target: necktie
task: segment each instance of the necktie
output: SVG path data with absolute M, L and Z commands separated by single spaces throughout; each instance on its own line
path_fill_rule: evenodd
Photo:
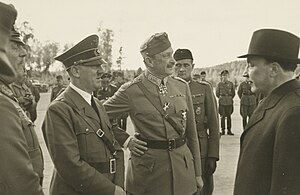
M 100 116 L 95 102 L 93 96 L 91 96 L 91 105 L 93 109 L 94 109 L 100 119 Z

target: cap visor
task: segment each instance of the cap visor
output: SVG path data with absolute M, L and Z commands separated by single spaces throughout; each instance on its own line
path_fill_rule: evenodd
M 16 75 L 16 73 L 5 53 L 2 51 L 0 51 L 0 74 L 5 75 L 11 77 L 15 77 Z

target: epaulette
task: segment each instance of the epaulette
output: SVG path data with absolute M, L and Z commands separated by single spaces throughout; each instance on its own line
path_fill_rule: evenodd
M 203 85 L 208 85 L 209 87 L 209 83 L 205 81 L 200 81 L 194 80 L 195 82 Z
M 126 89 L 133 85 L 134 84 L 135 84 L 142 81 L 141 75 L 135 78 L 131 81 L 129 81 L 125 83 L 121 86 L 122 89 Z
M 118 87 L 116 85 L 111 83 L 110 85 L 116 88 Z
M 186 84 L 188 84 L 187 81 L 186 81 L 183 79 L 179 77 L 175 76 L 171 75 L 173 76 L 170 76 L 170 77 L 175 79 L 176 80 L 180 81 Z

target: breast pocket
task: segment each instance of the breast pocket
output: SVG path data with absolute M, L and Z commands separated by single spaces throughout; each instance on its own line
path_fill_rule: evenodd
M 105 144 L 102 140 L 102 139 L 98 137 L 93 129 L 89 126 L 82 122 L 82 123 L 75 125 L 74 130 L 75 128 L 75 133 L 77 138 L 79 150 L 81 157 L 88 162 L 106 162 L 110 154 Z
M 204 103 L 204 94 L 195 94 L 197 95 L 193 95 L 192 99 L 193 103 L 193 107 L 195 112 L 195 115 L 196 117 L 203 113 Z

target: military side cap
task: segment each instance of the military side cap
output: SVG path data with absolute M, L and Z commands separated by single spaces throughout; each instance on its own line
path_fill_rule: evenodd
M 73 65 L 87 65 L 85 66 L 94 65 L 99 65 L 106 64 L 105 60 L 102 57 L 98 48 L 99 41 L 99 37 L 96 35 L 90 35 L 68 50 L 62 54 L 54 58 L 57 60 L 61 62 L 65 65 L 66 69 L 70 68 Z
M 168 36 L 166 32 L 161 32 L 163 33 L 157 33 L 153 35 L 149 38 L 141 45 L 140 50 L 141 53 L 144 53 L 149 56 L 153 56 L 154 55 L 162 52 L 169 48 L 171 45 Z
M 254 32 L 251 39 L 248 51 L 246 55 L 239 56 L 238 58 L 246 58 L 250 56 L 259 56 L 268 57 L 281 60 L 286 60 L 284 61 L 299 63 L 300 59 L 298 58 L 300 39 L 295 35 L 285 31 L 274 29 L 262 29 Z
M 174 53 L 174 55 L 173 56 L 176 61 L 185 59 L 189 59 L 193 60 L 193 57 L 191 51 L 188 49 L 177 49 Z
M 0 2 L 0 74 L 8 76 L 15 76 L 15 71 L 8 58 L 6 54 L 7 47 L 9 42 L 11 30 L 15 21 L 17 16 L 17 12 L 15 8 L 13 6 Z
M 225 74 L 229 74 L 229 71 L 227 70 L 223 70 L 220 75 L 221 75 L 221 76 Z
M 206 75 L 206 72 L 205 71 L 201 71 L 200 74 L 201 75 Z

